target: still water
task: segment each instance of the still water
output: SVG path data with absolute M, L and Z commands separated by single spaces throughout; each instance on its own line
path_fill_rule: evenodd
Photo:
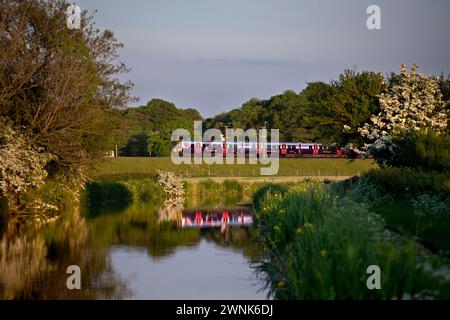
M 267 299 L 263 280 L 259 278 L 252 267 L 252 262 L 261 256 L 255 233 L 251 226 L 251 212 L 244 207 L 211 208 L 203 209 L 199 207 L 186 209 L 170 214 L 159 205 L 141 202 L 126 206 L 106 206 L 81 210 L 63 216 L 53 223 L 40 227 L 35 223 L 20 225 L 12 221 L 7 224 L 0 233 L 0 298 L 5 299 L 237 299 Z M 66 270 L 69 265 L 78 265 L 81 270 L 82 290 L 68 290 L 66 286 L 67 275 Z

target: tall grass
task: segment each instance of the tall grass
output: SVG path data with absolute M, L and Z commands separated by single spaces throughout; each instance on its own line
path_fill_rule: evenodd
M 305 191 L 288 193 L 283 197 L 267 197 L 255 215 L 255 224 L 268 254 L 267 259 L 261 262 L 258 269 L 265 274 L 272 293 L 279 299 L 395 299 L 418 298 L 450 298 L 450 272 L 444 260 L 427 255 L 413 240 L 405 240 L 385 230 L 383 218 L 370 212 L 364 204 L 357 203 L 326 186 L 316 187 Z M 369 290 L 365 284 L 369 275 L 365 272 L 370 265 L 378 265 L 381 270 L 381 290 Z

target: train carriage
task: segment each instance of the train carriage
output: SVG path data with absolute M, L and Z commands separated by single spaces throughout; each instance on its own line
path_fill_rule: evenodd
M 274 155 L 281 157 L 330 157 L 335 158 L 348 157 L 348 150 L 344 148 L 340 149 L 335 148 L 331 149 L 324 148 L 324 147 L 321 143 L 309 142 L 281 142 L 277 143 L 271 142 L 267 142 L 263 143 L 259 142 L 234 142 L 209 141 L 205 142 L 199 141 L 181 141 L 172 149 L 177 152 L 188 152 L 190 148 L 191 155 L 201 155 L 207 150 L 213 157 L 216 152 L 223 154 L 223 156 L 231 155 L 236 156 L 247 156 L 252 155 L 259 156 L 265 153 L 269 156 Z

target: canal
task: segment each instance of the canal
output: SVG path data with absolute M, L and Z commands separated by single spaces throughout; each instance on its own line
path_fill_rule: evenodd
M 5 299 L 263 299 L 267 298 L 263 280 L 257 276 L 253 264 L 260 256 L 260 249 L 252 224 L 252 213 L 248 208 L 235 205 L 185 208 L 168 214 L 166 208 L 147 202 L 136 202 L 130 205 L 105 205 L 65 214 L 54 222 L 39 226 L 39 221 L 23 224 L 11 221 L 4 226 L 0 238 L 0 298 Z M 67 290 L 66 281 L 69 276 L 66 272 L 68 265 L 80 266 L 82 289 Z

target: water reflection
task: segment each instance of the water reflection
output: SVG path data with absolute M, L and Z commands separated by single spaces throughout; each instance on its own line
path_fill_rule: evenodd
M 210 228 L 219 227 L 223 230 L 232 226 L 248 226 L 252 224 L 252 217 L 251 210 L 247 208 L 237 208 L 235 209 L 195 210 L 185 210 L 182 212 L 181 219 L 177 220 L 179 226 L 183 228 Z
M 14 220 L 9 221 L 5 231 L 0 237 L 0 298 L 5 299 L 117 299 L 124 298 L 129 292 L 125 283 L 114 273 L 106 250 L 91 250 L 87 244 L 87 226 L 85 220 L 77 213 L 69 213 L 51 225 L 41 228 L 32 223 L 25 225 L 17 225 Z M 73 264 L 78 265 L 83 270 L 82 287 L 86 290 L 67 290 L 66 285 L 67 276 L 66 267 Z
M 137 202 L 127 207 L 109 208 L 90 208 L 64 215 L 56 222 L 42 228 L 35 225 L 18 226 L 11 220 L 0 235 L 0 299 L 103 299 L 144 298 L 201 298 L 205 299 L 222 298 L 264 298 L 265 294 L 258 293 L 261 284 L 248 264 L 258 258 L 260 251 L 254 230 L 250 227 L 252 217 L 249 208 L 235 207 L 227 209 L 191 209 L 159 207 L 149 203 Z M 66 285 L 66 267 L 73 264 L 79 265 L 82 271 L 82 290 L 67 290 Z M 195 284 L 180 280 L 171 271 L 183 269 L 184 276 L 194 278 L 201 282 Z

